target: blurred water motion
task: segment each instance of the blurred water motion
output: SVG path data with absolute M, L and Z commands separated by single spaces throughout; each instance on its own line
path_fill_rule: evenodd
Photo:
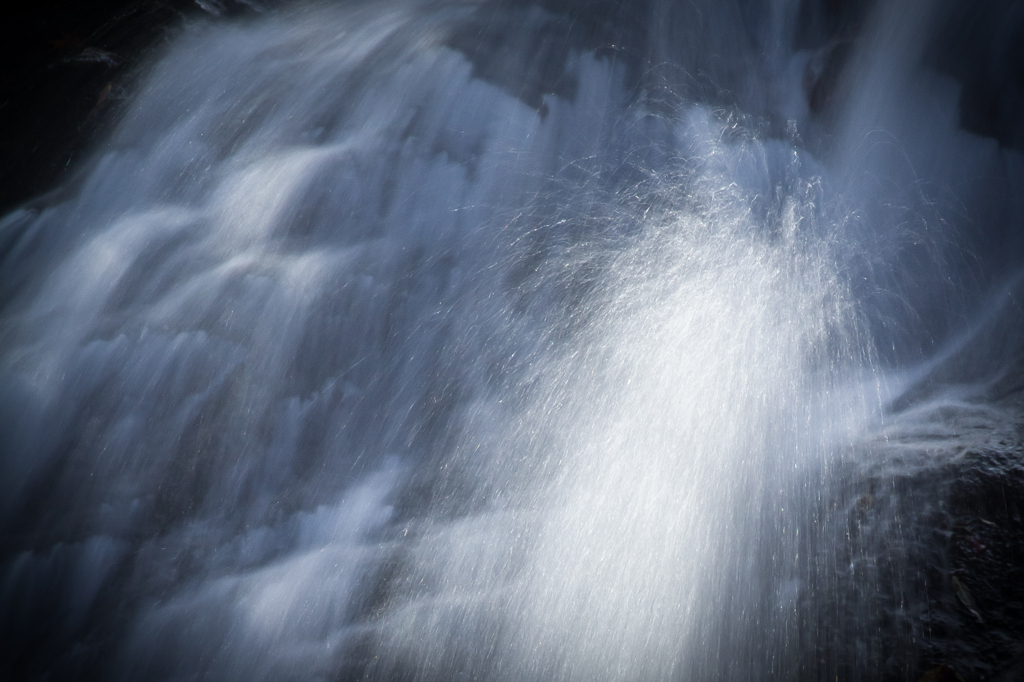
M 924 484 L 899 491 L 895 482 L 953 469 L 967 448 L 1016 431 L 1020 370 L 1017 266 L 1024 166 L 1010 134 L 963 128 L 960 82 L 931 57 L 954 5 L 911 0 L 888 3 L 651 3 L 424 2 L 296 4 L 240 19 L 191 22 L 149 69 L 110 137 L 68 183 L 0 219 L 0 451 L 0 673 L 12 679 L 423 680 L 918 679 L 943 635 L 920 624 L 916 557 L 933 509 Z M 968 594 L 963 573 L 945 587 L 946 609 Z

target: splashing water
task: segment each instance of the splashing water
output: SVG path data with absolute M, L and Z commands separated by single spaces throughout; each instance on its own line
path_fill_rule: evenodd
M 604 280 L 586 300 L 583 327 L 566 347 L 532 367 L 525 404 L 483 444 L 471 438 L 444 466 L 460 469 L 459 485 L 470 479 L 478 511 L 450 523 L 444 513 L 449 499 L 460 497 L 456 485 L 441 496 L 440 509 L 428 516 L 411 553 L 406 596 L 385 620 L 386 652 L 430 676 L 444 676 L 453 631 L 469 674 L 514 679 L 665 679 L 681 673 L 717 678 L 746 677 L 773 664 L 759 647 L 796 623 L 800 517 L 792 507 L 826 481 L 829 460 L 844 448 L 869 414 L 869 403 L 840 383 L 868 365 L 850 302 L 827 238 L 806 234 L 793 201 L 782 207 L 777 233 L 766 236 L 738 198 L 715 195 L 710 202 L 645 220 L 644 236 L 609 260 Z
M 910 35 L 926 10 L 909 0 L 869 21 L 864 51 L 898 42 L 897 69 L 866 58 L 849 83 L 840 134 L 812 155 L 798 134 L 824 125 L 798 94 L 817 56 L 788 49 L 797 6 L 777 2 L 751 42 L 740 6 L 709 3 L 703 31 L 676 28 L 690 10 L 652 3 L 647 61 L 638 59 L 627 26 L 609 53 L 599 20 L 581 29 L 552 7 L 463 3 L 301 6 L 242 23 L 191 24 L 155 65 L 112 136 L 71 184 L 3 218 L 0 507 L 5 537 L 0 572 L 4 673 L 26 679 L 477 679 L 520 680 L 833 679 L 838 671 L 868 677 L 889 663 L 863 638 L 874 626 L 867 599 L 845 597 L 840 564 L 848 560 L 842 478 L 899 386 L 885 371 L 922 339 L 907 327 L 942 329 L 954 323 L 926 314 L 951 279 L 950 244 L 930 234 L 946 217 L 904 175 L 924 154 L 956 156 L 966 175 L 992 161 L 992 150 L 948 124 L 943 147 L 907 134 L 881 152 L 872 135 L 905 121 L 902 94 L 922 39 Z M 709 75 L 755 113 L 724 105 L 695 80 L 635 68 L 641 62 L 695 74 L 706 61 Z

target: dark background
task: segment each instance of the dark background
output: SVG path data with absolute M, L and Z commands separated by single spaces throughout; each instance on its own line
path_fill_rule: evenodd
M 253 10 L 251 6 L 227 0 L 203 0 L 202 6 L 193 0 L 41 0 L 8 4 L 0 13 L 0 206 L 2 213 L 33 196 L 54 186 L 76 167 L 76 161 L 116 117 L 118 107 L 124 103 L 137 77 L 144 56 L 163 47 L 187 17 L 225 17 Z

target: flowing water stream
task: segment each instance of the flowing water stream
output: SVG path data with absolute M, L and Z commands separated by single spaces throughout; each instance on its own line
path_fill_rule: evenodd
M 112 133 L 70 182 L 0 220 L 0 480 L 2 673 L 14 679 L 191 680 L 607 680 L 898 679 L 918 669 L 913 626 L 904 627 L 902 510 L 876 512 L 885 527 L 851 536 L 850 513 L 889 504 L 866 480 L 891 480 L 907 460 L 891 445 L 956 400 L 921 387 L 909 417 L 893 402 L 934 370 L 964 349 L 985 292 L 1012 270 L 1019 242 L 971 240 L 972 225 L 988 220 L 1012 234 L 1024 209 L 1012 190 L 993 199 L 992 186 L 1020 186 L 1021 155 L 959 128 L 957 81 L 921 66 L 937 2 L 898 0 L 863 13 L 855 36 L 821 34 L 810 46 L 806 3 L 714 2 L 701 3 L 353 2 L 290 5 L 241 20 L 188 23 L 146 69 Z M 991 387 L 1015 362 L 1013 334 L 1004 357 L 957 379 Z M 960 396 L 994 424 L 1003 409 Z

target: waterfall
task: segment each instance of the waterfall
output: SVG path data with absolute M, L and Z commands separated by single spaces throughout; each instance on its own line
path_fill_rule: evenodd
M 986 392 L 1015 379 L 1017 328 L 1004 310 L 1019 249 L 1011 234 L 1021 216 L 1021 154 L 959 125 L 959 82 L 928 65 L 927 55 L 945 4 L 915 0 L 854 6 L 838 33 L 809 2 L 410 2 L 291 4 L 247 18 L 188 22 L 141 74 L 111 133 L 67 183 L 0 218 L 0 673 L 14 679 L 191 680 L 602 680 L 899 679 L 920 674 L 910 598 L 914 543 L 908 502 L 876 485 L 953 461 L 935 449 L 914 458 L 896 446 L 946 414 L 947 439 L 962 437 L 964 409 L 997 431 L 1012 417 Z M 968 362 L 964 354 L 994 357 L 977 338 L 1005 339 L 998 361 Z

